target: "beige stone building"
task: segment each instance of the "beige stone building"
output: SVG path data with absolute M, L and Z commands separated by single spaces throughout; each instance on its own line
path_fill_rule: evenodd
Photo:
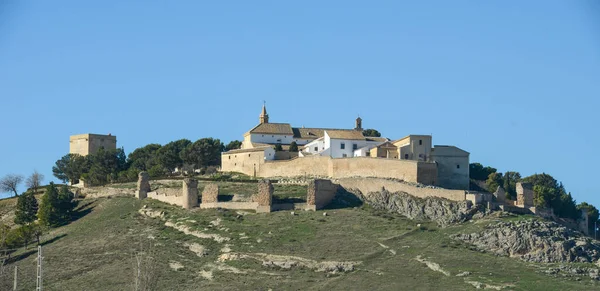
M 452 189 L 469 189 L 469 153 L 454 146 L 432 146 L 432 135 L 410 135 L 394 141 L 379 137 L 367 137 L 363 135 L 362 121 L 360 117 L 356 119 L 354 128 L 346 129 L 293 127 L 287 123 L 271 123 L 264 105 L 257 125 L 244 134 L 242 149 L 222 153 L 222 171 L 239 172 L 260 177 L 291 176 L 309 175 L 314 176 L 326 176 L 335 178 L 346 177 L 380 177 L 401 179 L 407 181 L 439 186 Z M 274 151 L 275 145 L 281 145 L 285 152 L 293 141 L 298 144 L 300 151 L 297 156 L 281 151 Z
M 117 148 L 116 144 L 117 144 L 116 136 L 110 134 L 106 135 L 94 134 L 81 134 L 77 135 L 70 136 L 70 148 L 69 153 L 74 154 L 78 154 L 84 156 L 97 152 L 101 147 L 108 150 Z

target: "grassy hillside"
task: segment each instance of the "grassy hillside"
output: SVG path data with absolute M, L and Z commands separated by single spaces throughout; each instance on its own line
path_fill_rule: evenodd
M 142 248 L 151 253 L 157 265 L 152 274 L 158 278 L 158 290 L 327 290 L 470 290 L 476 286 L 514 290 L 583 290 L 600 289 L 599 283 L 588 279 L 556 278 L 542 273 L 549 265 L 533 264 L 480 252 L 469 246 L 450 239 L 449 235 L 460 232 L 474 232 L 490 221 L 481 220 L 441 229 L 431 223 L 411 221 L 398 216 L 376 211 L 367 206 L 312 212 L 278 212 L 267 214 L 221 210 L 203 210 L 187 211 L 155 201 L 141 201 L 128 197 L 84 199 L 80 208 L 81 217 L 68 225 L 54 230 L 44 237 L 44 277 L 46 290 L 131 290 L 134 276 L 134 253 Z M 33 248 L 16 252 L 17 260 L 9 264 L 9 268 L 18 265 L 20 274 L 20 290 L 33 290 L 35 285 L 35 252 Z M 349 271 L 318 270 L 332 266 L 351 266 Z M 163 216 L 155 218 L 140 214 L 140 209 L 149 215 Z

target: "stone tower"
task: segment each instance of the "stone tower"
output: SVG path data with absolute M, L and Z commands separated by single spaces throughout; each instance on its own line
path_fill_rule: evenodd
M 262 112 L 261 113 L 259 117 L 259 120 L 260 124 L 267 123 L 269 122 L 269 117 L 266 110 L 266 104 L 263 104 Z
M 359 117 L 357 117 L 355 124 L 355 130 L 362 130 L 362 119 Z

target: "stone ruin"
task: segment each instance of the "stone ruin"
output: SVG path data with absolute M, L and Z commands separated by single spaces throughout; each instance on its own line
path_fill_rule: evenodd
M 147 198 L 147 194 L 151 191 L 149 181 L 149 175 L 147 172 L 143 171 L 138 174 L 137 190 L 135 194 L 136 198 L 140 199 L 144 199 Z
M 506 193 L 502 186 L 498 186 L 497 190 L 493 193 L 494 196 L 496 200 L 496 202 L 501 203 L 505 203 L 506 199 Z
M 209 183 L 211 184 L 206 185 L 202 193 L 201 203 L 203 204 L 208 203 L 218 203 L 219 187 L 218 185 L 214 183 Z
M 258 183 L 258 189 L 257 194 L 253 195 L 252 201 L 258 203 L 257 212 L 271 212 L 272 201 L 272 197 L 274 190 L 274 188 L 270 180 L 260 180 Z
M 182 184 L 183 202 L 182 204 L 183 208 L 188 209 L 198 206 L 198 184 L 197 180 L 190 178 L 185 178 Z
M 534 195 L 533 188 L 531 183 L 527 183 L 519 182 L 516 185 L 517 198 L 517 202 L 515 203 L 519 206 L 526 207 L 532 207 L 534 206 L 533 199 Z
M 330 203 L 336 195 L 339 185 L 333 183 L 329 180 L 321 179 L 315 179 L 310 181 L 307 190 L 307 209 L 316 210 L 321 209 Z

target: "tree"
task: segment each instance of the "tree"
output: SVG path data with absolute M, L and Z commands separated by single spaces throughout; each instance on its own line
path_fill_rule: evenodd
M 237 149 L 240 149 L 242 145 L 242 142 L 238 140 L 234 140 L 230 142 L 225 146 L 225 151 L 233 150 Z
M 470 178 L 476 180 L 483 181 L 487 180 L 490 174 L 497 172 L 497 169 L 487 166 L 488 167 L 483 167 L 483 165 L 479 163 L 470 163 L 469 168 Z
M 293 141 L 290 143 L 289 152 L 297 152 L 299 151 L 297 143 L 294 141 Z
M 35 193 L 40 186 L 44 178 L 44 175 L 34 170 L 34 171 L 26 180 L 26 186 L 30 189 Z
M 180 140 L 168 143 L 160 148 L 155 152 L 155 157 L 157 162 L 165 169 L 171 174 L 176 168 L 181 168 L 183 165 L 183 161 L 180 154 L 186 147 L 193 143 L 186 139 L 180 139 Z
M 507 171 L 503 176 L 503 187 L 510 198 L 514 200 L 516 197 L 516 184 L 521 178 L 521 177 L 520 173 L 511 171 Z
M 143 147 L 135 149 L 132 153 L 130 153 L 127 160 L 130 166 L 135 168 L 140 171 L 145 171 L 149 170 L 153 166 L 159 163 L 156 154 L 162 146 L 159 144 L 149 144 Z
M 536 206 L 552 208 L 554 213 L 558 216 L 565 218 L 578 219 L 580 215 L 576 205 L 576 201 L 573 199 L 571 194 L 566 192 L 564 185 L 556 180 L 551 175 L 544 173 L 540 174 L 536 174 L 523 178 L 521 181 L 531 183 L 534 187 L 534 201 Z
M 27 225 L 35 221 L 38 209 L 38 205 L 37 200 L 32 192 L 27 192 L 18 198 L 16 207 L 15 211 L 15 215 L 14 222 L 21 225 Z
M 83 173 L 87 172 L 89 166 L 86 162 L 86 158 L 80 155 L 76 154 L 67 154 L 60 159 L 56 161 L 55 165 L 52 169 L 54 176 L 65 183 L 68 181 L 75 185 L 78 181 Z
M 119 176 L 119 172 L 127 169 L 126 157 L 122 148 L 106 150 L 104 148 L 100 148 L 96 153 L 86 156 L 86 163 L 90 169 L 86 171 L 80 176 L 90 185 L 103 185 L 112 182 L 117 181 Z
M 282 145 L 278 143 L 278 144 L 275 145 L 274 148 L 275 151 L 283 151 Z
M 181 153 L 181 157 L 184 163 L 192 165 L 194 169 L 198 169 L 203 167 L 212 166 L 216 166 L 220 165 L 221 159 L 221 154 L 224 150 L 224 146 L 219 139 L 207 138 L 203 138 L 198 140 L 192 144 L 188 145 Z
M 59 194 L 54 183 L 50 182 L 50 184 L 48 185 L 46 193 L 42 197 L 38 215 L 40 224 L 53 227 L 60 225 L 61 219 L 58 208 L 59 200 L 58 196 Z
M 489 174 L 488 178 L 486 181 L 486 187 L 488 191 L 488 192 L 493 193 L 497 190 L 498 186 L 503 185 L 503 178 L 502 173 L 492 172 L 494 173 Z
M 9 174 L 0 179 L 0 192 L 13 192 L 15 196 L 19 196 L 18 195 L 17 189 L 19 184 L 23 181 L 23 177 L 20 175 L 13 174 Z
M 381 137 L 381 133 L 378 131 L 374 129 L 366 129 L 362 132 L 364 136 L 369 137 Z
M 58 201 L 57 206 L 58 214 L 60 218 L 60 224 L 66 224 L 71 219 L 73 211 L 75 207 L 74 199 L 74 195 L 69 189 L 66 185 L 63 185 L 60 190 L 58 196 Z

